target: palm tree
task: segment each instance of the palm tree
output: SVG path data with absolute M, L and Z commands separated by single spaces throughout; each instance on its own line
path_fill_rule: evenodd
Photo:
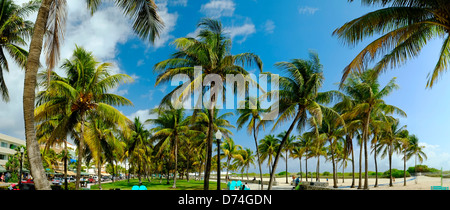
M 27 60 L 28 52 L 20 46 L 26 46 L 26 39 L 30 39 L 33 28 L 33 23 L 24 19 L 29 15 L 29 14 L 36 11 L 39 7 L 39 1 L 31 1 L 20 6 L 16 5 L 12 0 L 1 0 L 0 3 L 1 7 L 0 18 L 0 33 L 1 37 L 0 42 L 0 94 L 3 101 L 9 102 L 9 93 L 3 75 L 4 71 L 9 72 L 9 67 L 6 55 L 7 54 L 22 68 L 24 68 Z
M 277 153 L 279 151 L 280 143 L 280 139 L 276 138 L 275 135 L 267 135 L 262 139 L 260 140 L 259 145 L 259 149 L 261 153 L 260 161 L 262 162 L 266 160 L 267 158 L 267 164 L 269 169 L 269 173 L 273 174 L 272 173 L 273 167 L 273 161 L 274 157 Z
M 237 158 L 233 160 L 235 164 L 240 165 L 238 166 L 242 167 L 241 173 L 244 174 L 244 170 L 246 170 L 247 178 L 249 181 L 248 170 L 250 166 L 251 165 L 255 166 L 255 164 L 254 162 L 256 157 L 255 156 L 253 152 L 250 148 L 245 148 L 241 150 L 239 150 L 239 153 L 242 158 L 242 159 Z
M 355 119 L 359 118 L 361 120 L 362 130 L 362 142 L 361 146 L 364 147 L 365 163 L 365 180 L 364 189 L 368 189 L 368 156 L 367 143 L 370 131 L 371 117 L 374 113 L 378 113 L 382 111 L 387 114 L 398 114 L 406 117 L 406 113 L 402 110 L 395 106 L 386 104 L 383 99 L 393 92 L 394 90 L 399 88 L 396 82 L 396 78 L 391 79 L 385 87 L 381 88 L 377 78 L 372 78 L 373 70 L 369 70 L 360 74 L 352 74 L 342 86 L 342 90 L 353 100 L 351 110 L 343 114 L 343 119 Z
M 392 117 L 389 117 L 389 128 L 383 132 L 381 139 L 379 140 L 380 148 L 380 152 L 382 153 L 382 157 L 388 156 L 389 160 L 389 167 L 390 181 L 389 186 L 393 186 L 392 181 L 392 168 L 391 170 L 392 162 L 392 156 L 394 152 L 398 151 L 399 148 L 394 146 L 397 144 L 402 141 L 406 141 L 407 139 L 407 133 L 406 126 L 400 126 L 400 124 L 399 120 Z
M 264 128 L 267 121 L 262 120 L 262 114 L 268 112 L 261 108 L 260 104 L 256 98 L 247 97 L 245 101 L 239 103 L 245 104 L 245 109 L 238 109 L 239 117 L 237 121 L 237 127 L 239 131 L 248 121 L 247 130 L 248 135 L 253 133 L 255 144 L 257 160 L 259 168 L 261 184 L 261 190 L 263 190 L 262 173 L 260 157 L 260 154 L 257 140 L 257 136 L 260 128 L 262 127 Z M 256 107 L 256 109 L 249 109 L 252 107 Z
M 450 22 L 448 18 L 450 15 L 450 11 L 446 8 L 450 7 L 450 2 L 443 0 L 410 0 L 406 1 L 400 0 L 362 0 L 362 3 L 369 6 L 374 5 L 379 5 L 385 7 L 381 9 L 368 13 L 345 24 L 341 27 L 335 30 L 333 34 L 337 36 L 346 43 L 353 46 L 376 34 L 383 34 L 380 38 L 376 39 L 366 46 L 344 70 L 342 81 L 343 84 L 349 73 L 357 71 L 361 72 L 367 63 L 374 61 L 377 56 L 382 55 L 382 59 L 375 66 L 375 75 L 384 70 L 390 67 L 394 68 L 404 63 L 407 59 L 411 59 L 417 57 L 424 46 L 431 40 L 438 37 L 444 37 L 444 41 L 440 53 L 438 62 L 433 71 L 429 74 L 427 86 L 430 89 L 446 69 L 450 58 L 449 54 L 450 48 Z
M 46 176 L 40 160 L 39 145 L 36 139 L 34 124 L 34 114 L 35 92 L 37 73 L 40 66 L 40 58 L 44 41 L 46 35 L 45 49 L 46 55 L 46 61 L 49 72 L 49 80 L 50 78 L 50 71 L 56 66 L 58 62 L 60 46 L 63 39 L 66 18 L 67 14 L 66 5 L 66 0 L 42 0 L 38 12 L 29 48 L 29 52 L 25 67 L 25 75 L 23 99 L 23 105 L 27 148 L 29 153 L 31 170 L 36 184 L 36 189 L 50 190 L 50 184 L 46 180 Z M 158 14 L 156 5 L 153 0 L 114 0 L 115 5 L 122 9 L 125 15 L 129 16 L 133 21 L 133 29 L 140 38 L 153 42 L 162 30 L 164 24 Z M 91 12 L 93 14 L 101 4 L 102 0 L 87 0 L 87 5 Z
M 206 18 L 198 23 L 199 32 L 197 39 L 188 37 L 176 39 L 174 43 L 178 51 L 171 56 L 171 58 L 156 64 L 154 70 L 159 73 L 155 86 L 171 81 L 172 77 L 179 74 L 184 74 L 189 76 L 191 82 L 187 89 L 182 89 L 183 85 L 181 85 L 176 88 L 164 98 L 161 104 L 169 104 L 173 94 L 178 91 L 182 91 L 181 97 L 187 96 L 187 91 L 193 87 L 194 91 L 200 92 L 200 99 L 206 91 L 206 87 L 198 89 L 194 88 L 199 84 L 199 81 L 204 81 L 206 76 L 214 74 L 220 77 L 224 82 L 227 75 L 248 75 L 249 73 L 243 68 L 245 64 L 251 64 L 256 63 L 259 69 L 262 70 L 262 63 L 259 57 L 251 53 L 244 53 L 236 55 L 231 55 L 231 39 L 226 36 L 224 29 L 220 21 Z M 204 178 L 204 191 L 209 189 L 209 180 L 211 168 L 213 133 L 213 118 L 218 96 L 211 94 L 206 108 L 210 110 L 209 115 L 209 121 L 207 135 L 207 147 L 206 168 Z M 202 66 L 202 75 L 195 75 L 194 70 L 195 66 Z M 215 88 L 215 83 L 209 88 Z M 201 104 L 196 103 L 197 108 Z M 197 110 L 194 110 L 194 116 Z
M 415 156 L 415 167 L 414 167 L 416 179 L 415 178 L 416 185 L 417 183 L 417 173 L 416 175 L 417 159 L 418 159 L 421 164 L 425 158 L 426 160 L 427 158 L 427 157 L 423 150 L 426 147 L 424 146 L 420 146 L 419 144 L 419 140 L 417 136 L 413 134 L 408 137 L 409 143 L 409 147 L 407 151 L 407 154 L 410 159 L 413 156 Z
M 280 89 L 279 91 L 271 91 L 267 93 L 270 94 L 273 92 L 279 92 L 279 111 L 280 115 L 275 124 L 272 130 L 281 125 L 281 122 L 285 122 L 293 118 L 292 122 L 281 142 L 279 150 L 276 154 L 270 180 L 268 189 L 272 189 L 272 179 L 277 166 L 281 151 L 294 128 L 296 126 L 298 133 L 302 133 L 307 120 L 307 113 L 317 118 L 319 124 L 321 124 L 322 118 L 322 110 L 327 109 L 318 103 L 329 103 L 333 97 L 338 95 L 337 91 L 319 92 L 324 79 L 322 67 L 317 53 L 310 52 L 310 60 L 294 59 L 290 62 L 279 62 L 274 65 L 287 73 L 287 77 L 280 77 L 279 81 Z
M 231 159 L 236 159 L 242 161 L 244 161 L 242 155 L 240 151 L 243 149 L 241 145 L 236 145 L 233 140 L 234 139 L 228 138 L 222 143 L 221 147 L 223 154 L 227 159 L 226 163 L 227 165 L 227 171 L 226 175 L 227 179 L 226 181 L 228 182 L 228 175 L 230 167 L 230 163 Z
M 288 156 L 289 158 L 288 151 L 292 156 L 292 150 L 294 149 L 295 145 L 295 141 L 297 137 L 293 135 L 287 139 L 284 149 L 283 149 L 285 153 L 286 172 L 286 184 L 288 184 Z M 284 131 L 279 134 L 276 136 L 280 139 L 281 139 L 286 135 L 286 131 Z
M 101 171 L 103 160 L 114 153 L 124 153 L 117 148 L 122 148 L 121 142 L 118 141 L 114 134 L 115 126 L 112 122 L 105 121 L 97 116 L 90 115 L 88 121 L 86 124 L 86 130 L 84 138 L 94 158 L 97 162 L 98 174 L 99 180 L 98 185 L 101 190 Z
M 72 60 L 66 60 L 61 68 L 66 71 L 67 77 L 62 77 L 53 72 L 51 75 L 52 79 L 49 84 L 43 83 L 45 91 L 41 93 L 37 105 L 35 117 L 37 121 L 44 121 L 54 116 L 63 115 L 63 117 L 53 131 L 49 141 L 53 139 L 63 139 L 79 125 L 79 137 L 76 185 L 78 188 L 81 170 L 81 160 L 83 157 L 83 151 L 85 147 L 84 133 L 85 131 L 85 123 L 88 116 L 96 115 L 100 116 L 102 120 L 112 122 L 117 124 L 123 129 L 127 129 L 127 124 L 129 120 L 113 106 L 132 105 L 130 101 L 124 97 L 109 93 L 108 90 L 117 86 L 122 82 L 132 81 L 132 78 L 127 75 L 121 74 L 109 75 L 109 68 L 110 64 L 104 63 L 99 65 L 91 53 L 86 51 L 82 48 L 76 47 Z
M 173 109 L 165 110 L 159 109 L 155 109 L 150 112 L 153 113 L 158 113 L 158 119 L 149 119 L 145 122 L 156 126 L 150 130 L 153 134 L 153 139 L 158 140 L 158 142 L 155 148 L 158 149 L 164 148 L 168 143 L 172 148 L 175 165 L 174 174 L 174 183 L 172 188 L 176 188 L 177 173 L 178 167 L 178 146 L 191 132 L 189 124 L 190 120 L 185 117 L 185 111 L 182 109 Z
M 328 114 L 324 114 L 323 119 L 321 126 L 319 126 L 318 132 L 325 135 L 326 140 L 328 141 L 331 155 L 331 159 L 333 170 L 333 187 L 337 189 L 337 180 L 336 169 L 335 158 L 336 152 L 335 148 L 338 141 L 345 133 L 346 132 L 345 127 L 345 123 L 339 114 L 334 114 L 326 113 Z

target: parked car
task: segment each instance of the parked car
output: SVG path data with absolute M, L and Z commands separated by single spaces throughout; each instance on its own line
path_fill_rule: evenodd
M 52 184 L 59 185 L 61 185 L 63 183 L 63 179 L 60 177 L 56 177 L 52 179 Z
M 76 182 L 76 179 L 72 177 L 68 177 L 67 179 L 68 183 L 75 182 Z M 65 179 L 63 177 L 62 179 L 62 183 L 65 183 Z
M 21 182 L 27 184 L 32 184 L 35 182 L 31 179 L 27 179 L 27 180 Z

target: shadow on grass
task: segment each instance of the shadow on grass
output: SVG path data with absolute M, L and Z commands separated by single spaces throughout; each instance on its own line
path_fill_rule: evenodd
M 176 188 L 172 188 L 173 186 L 173 182 L 171 179 L 169 184 L 167 184 L 167 180 L 160 181 L 155 179 L 150 182 L 142 180 L 142 185 L 146 186 L 148 190 L 203 190 L 203 186 L 204 182 L 200 181 L 190 180 L 188 183 L 186 180 L 182 180 L 178 179 L 176 183 Z M 139 185 L 139 179 L 130 179 L 130 183 L 128 183 L 128 180 L 123 180 L 107 183 L 102 183 L 101 186 L 103 190 L 117 189 L 124 190 L 131 190 L 134 185 Z M 210 190 L 216 190 L 217 186 L 216 182 L 210 182 Z M 99 190 L 98 185 L 92 185 L 90 190 Z M 224 189 L 226 188 L 226 184 L 222 183 L 220 188 Z

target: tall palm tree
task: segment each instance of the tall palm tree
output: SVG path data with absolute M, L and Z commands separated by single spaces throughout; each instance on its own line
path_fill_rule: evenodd
M 271 134 L 264 136 L 264 138 L 260 140 L 259 145 L 259 149 L 261 153 L 260 161 L 262 162 L 266 160 L 267 158 L 267 164 L 269 169 L 269 173 L 271 173 L 272 174 L 274 158 L 279 150 L 280 144 L 280 139 L 276 138 L 275 135 L 269 135 Z M 272 179 L 272 178 L 273 177 L 269 178 Z
M 260 174 L 261 186 L 261 190 L 263 190 L 262 173 L 260 157 L 260 154 L 257 139 L 258 133 L 261 127 L 264 128 L 267 121 L 261 120 L 263 119 L 262 114 L 268 112 L 261 108 L 260 104 L 256 98 L 248 97 L 244 102 L 239 102 L 244 104 L 246 109 L 238 109 L 239 117 L 237 120 L 237 130 L 241 129 L 248 121 L 247 130 L 247 134 L 253 134 L 255 144 L 257 160 Z M 256 107 L 256 109 L 249 109 L 252 107 Z
M 241 155 L 242 159 L 237 158 L 232 161 L 242 168 L 240 173 L 244 174 L 244 170 L 246 170 L 247 178 L 248 181 L 249 179 L 248 172 L 250 165 L 256 166 L 254 162 L 256 157 L 255 156 L 253 152 L 250 148 L 243 148 L 245 149 L 239 150 L 239 154 Z
M 64 116 L 53 131 L 49 141 L 52 139 L 63 139 L 79 125 L 79 137 L 76 185 L 78 190 L 81 168 L 81 162 L 85 145 L 84 135 L 85 129 L 85 123 L 88 116 L 96 115 L 100 116 L 102 120 L 116 123 L 123 129 L 127 129 L 129 120 L 113 106 L 132 105 L 131 101 L 123 97 L 107 92 L 112 88 L 117 87 L 120 83 L 125 82 L 132 81 L 132 78 L 127 75 L 121 74 L 110 75 L 109 70 L 110 64 L 106 63 L 100 64 L 96 61 L 92 54 L 82 48 L 76 47 L 71 60 L 66 59 L 62 66 L 67 76 L 62 77 L 53 72 L 51 75 L 52 78 L 49 84 L 43 83 L 45 90 L 40 96 L 37 105 L 35 117 L 37 121 L 44 121 L 54 116 L 62 115 Z
M 190 133 L 195 132 L 190 130 L 190 119 L 186 118 L 184 109 L 173 109 L 165 110 L 159 109 L 155 109 L 150 112 L 153 113 L 157 113 L 158 117 L 155 119 L 148 119 L 145 123 L 150 123 L 155 127 L 150 130 L 153 134 L 153 139 L 158 140 L 158 144 L 154 148 L 159 149 L 166 147 L 163 145 L 170 145 L 171 149 L 173 152 L 174 163 L 175 163 L 173 187 L 171 188 L 176 188 L 177 173 L 178 167 L 178 147 Z
M 286 73 L 287 77 L 280 77 L 279 82 L 280 91 L 270 91 L 267 93 L 278 92 L 279 94 L 279 110 L 280 116 L 276 121 L 272 131 L 283 122 L 293 119 L 291 124 L 281 142 L 280 151 L 277 152 L 275 158 L 268 189 L 271 190 L 272 186 L 272 180 L 277 166 L 281 151 L 295 126 L 298 133 L 302 133 L 307 120 L 307 113 L 317 118 L 319 124 L 321 124 L 322 118 L 322 109 L 326 109 L 319 103 L 329 103 L 334 95 L 338 95 L 337 91 L 319 92 L 323 82 L 323 67 L 320 61 L 318 54 L 314 52 L 310 52 L 310 60 L 294 59 L 290 62 L 279 62 L 274 65 Z
M 121 144 L 115 136 L 115 125 L 111 122 L 105 121 L 97 116 L 93 115 L 90 115 L 86 127 L 85 137 L 86 143 L 92 153 L 92 157 L 93 156 L 97 163 L 99 181 L 98 182 L 99 187 L 101 190 L 101 170 L 103 161 L 114 153 L 124 153 L 116 149 L 123 148 Z
M 416 178 L 415 181 L 417 184 L 417 176 L 416 172 L 417 162 L 418 159 L 421 164 L 425 158 L 426 160 L 427 158 L 427 157 L 423 150 L 426 147 L 424 146 L 420 146 L 419 144 L 419 140 L 417 136 L 413 134 L 408 137 L 409 143 L 409 147 L 407 153 L 410 159 L 413 156 L 415 156 L 414 161 L 415 159 L 415 165 L 414 170 Z
M 4 71 L 9 72 L 8 60 L 5 55 L 7 54 L 22 68 L 24 68 L 27 60 L 28 52 L 20 46 L 26 46 L 26 40 L 30 38 L 33 30 L 33 22 L 25 20 L 29 14 L 36 11 L 39 7 L 39 1 L 31 1 L 20 6 L 15 4 L 13 0 L 1 0 L 0 3 L 0 37 L 1 35 L 0 44 L 0 94 L 3 101 L 9 102 L 9 93 L 3 75 Z
M 169 104 L 173 94 L 178 91 L 182 91 L 181 97 L 188 95 L 187 91 L 193 89 L 201 94 L 201 99 L 206 92 L 206 87 L 200 88 L 198 91 L 195 87 L 209 75 L 215 74 L 225 81 L 226 75 L 235 75 L 240 74 L 244 76 L 250 74 L 243 68 L 247 64 L 256 64 L 261 71 L 262 69 L 262 63 L 259 57 L 252 53 L 244 53 L 236 55 L 231 55 L 231 47 L 232 41 L 226 34 L 223 26 L 220 21 L 207 18 L 203 18 L 198 24 L 200 31 L 197 38 L 184 37 L 175 40 L 174 43 L 178 51 L 171 56 L 172 57 L 155 65 L 154 70 L 159 73 L 155 86 L 171 81 L 172 77 L 179 74 L 184 74 L 189 76 L 191 80 L 190 87 L 182 90 L 183 84 L 177 87 L 163 99 L 162 104 Z M 209 121 L 207 135 L 207 147 L 206 168 L 204 178 L 204 190 L 209 190 L 209 180 L 211 168 L 213 134 L 213 118 L 218 97 L 211 93 L 208 100 L 208 107 L 203 107 L 210 110 L 209 115 Z M 194 66 L 202 66 L 202 75 L 195 75 L 194 70 Z M 217 87 L 214 85 L 220 85 L 213 83 L 210 88 Z M 196 103 L 196 108 L 201 104 Z M 197 110 L 194 110 L 194 116 Z
M 45 36 L 46 38 L 45 45 L 46 61 L 49 72 L 49 80 L 50 78 L 50 71 L 57 65 L 58 61 L 61 43 L 63 39 L 65 24 L 67 13 L 66 4 L 66 0 L 42 0 L 38 11 L 29 48 L 29 52 L 25 67 L 25 74 L 23 100 L 23 106 L 27 147 L 29 153 L 31 170 L 34 177 L 37 189 L 41 189 L 50 190 L 50 185 L 46 180 L 46 176 L 40 160 L 39 147 L 35 136 L 34 119 L 34 115 L 35 92 L 37 73 L 40 66 L 40 57 L 42 50 Z M 133 29 L 140 38 L 153 42 L 162 30 L 164 24 L 158 14 L 156 5 L 153 0 L 114 0 L 115 5 L 122 9 L 125 15 L 129 16 L 133 21 Z M 87 6 L 93 14 L 97 10 L 102 1 L 100 0 L 87 0 Z
M 131 161 L 136 155 L 140 154 L 139 151 L 143 151 L 147 152 L 148 147 L 146 146 L 150 145 L 149 139 L 150 137 L 150 133 L 146 128 L 145 130 L 144 123 L 138 118 L 140 117 L 134 117 L 133 122 L 130 126 L 132 128 L 129 130 L 122 130 L 121 138 L 124 140 L 126 146 L 125 151 L 125 155 L 129 164 L 129 170 L 131 167 L 132 161 Z M 130 173 L 129 171 L 128 173 L 128 177 L 127 178 L 129 183 Z
M 399 88 L 396 82 L 396 78 L 391 79 L 386 86 L 381 88 L 377 78 L 372 78 L 373 70 L 369 70 L 360 74 L 352 74 L 343 85 L 342 89 L 353 101 L 351 110 L 342 115 L 344 119 L 353 119 L 360 118 L 362 127 L 362 147 L 364 148 L 365 162 L 365 180 L 364 189 L 368 189 L 368 156 L 367 143 L 370 133 L 371 116 L 375 113 L 379 113 L 381 109 L 385 114 L 397 114 L 401 116 L 406 116 L 406 112 L 395 106 L 386 104 L 383 99 L 393 92 L 395 90 Z
M 231 165 L 230 164 L 231 159 L 236 159 L 242 161 L 244 160 L 240 151 L 243 149 L 241 145 L 238 145 L 234 143 L 233 139 L 229 138 L 228 138 L 222 143 L 221 148 L 222 152 L 223 150 L 223 154 L 227 159 L 226 163 L 227 167 L 226 177 L 228 178 L 228 176 L 229 170 Z
M 292 156 L 292 150 L 294 149 L 295 145 L 295 141 L 297 137 L 295 135 L 291 135 L 287 140 L 284 147 L 285 156 L 286 172 L 286 184 L 288 184 L 288 162 L 289 152 Z M 279 134 L 276 136 L 280 139 L 281 139 L 286 135 L 286 131 L 284 131 Z
M 395 147 L 399 142 L 406 141 L 407 139 L 407 133 L 406 126 L 400 126 L 400 124 L 399 120 L 392 117 L 389 117 L 389 128 L 383 132 L 381 139 L 379 141 L 380 147 L 380 151 L 382 155 L 382 157 L 388 156 L 389 160 L 389 167 L 390 181 L 389 186 L 393 186 L 392 179 L 392 156 L 394 153 L 399 151 L 399 147 Z
M 333 187 L 337 189 L 337 180 L 335 158 L 336 152 L 335 148 L 338 141 L 346 132 L 345 127 L 345 123 L 339 114 L 334 114 L 326 113 L 328 114 L 324 114 L 322 123 L 319 127 L 318 132 L 325 135 L 325 138 L 327 142 L 328 140 L 331 155 L 331 159 L 333 171 Z
M 390 67 L 396 67 L 404 63 L 407 59 L 411 59 L 417 57 L 424 46 L 431 40 L 435 38 L 444 38 L 438 61 L 433 71 L 429 73 L 427 87 L 430 89 L 446 69 L 448 65 L 450 57 L 450 22 L 448 18 L 450 15 L 450 11 L 446 8 L 450 7 L 450 2 L 443 0 L 410 0 L 406 1 L 400 0 L 361 0 L 362 4 L 370 6 L 375 5 L 383 6 L 384 8 L 368 13 L 345 24 L 341 27 L 335 30 L 333 34 L 337 36 L 346 43 L 353 46 L 376 34 L 383 34 L 380 38 L 376 39 L 366 46 L 344 70 L 342 81 L 343 82 L 351 71 L 362 71 L 365 65 L 369 62 L 374 61 L 377 56 L 382 55 L 382 59 L 377 64 L 374 69 L 376 74 Z

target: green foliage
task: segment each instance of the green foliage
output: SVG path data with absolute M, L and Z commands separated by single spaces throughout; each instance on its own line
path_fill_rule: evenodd
M 393 169 L 392 170 L 392 177 L 397 178 L 403 178 L 404 176 L 404 172 L 403 170 Z M 384 172 L 382 177 L 390 178 L 389 174 L 389 170 L 388 170 Z M 406 172 L 406 176 L 409 177 L 411 176 L 409 172 L 407 170 Z
M 440 172 L 440 170 L 434 168 L 430 168 L 426 165 L 417 165 L 415 169 L 415 167 L 409 167 L 407 171 L 410 173 L 414 173 L 415 171 L 418 172 L 429 172 L 433 173 Z

